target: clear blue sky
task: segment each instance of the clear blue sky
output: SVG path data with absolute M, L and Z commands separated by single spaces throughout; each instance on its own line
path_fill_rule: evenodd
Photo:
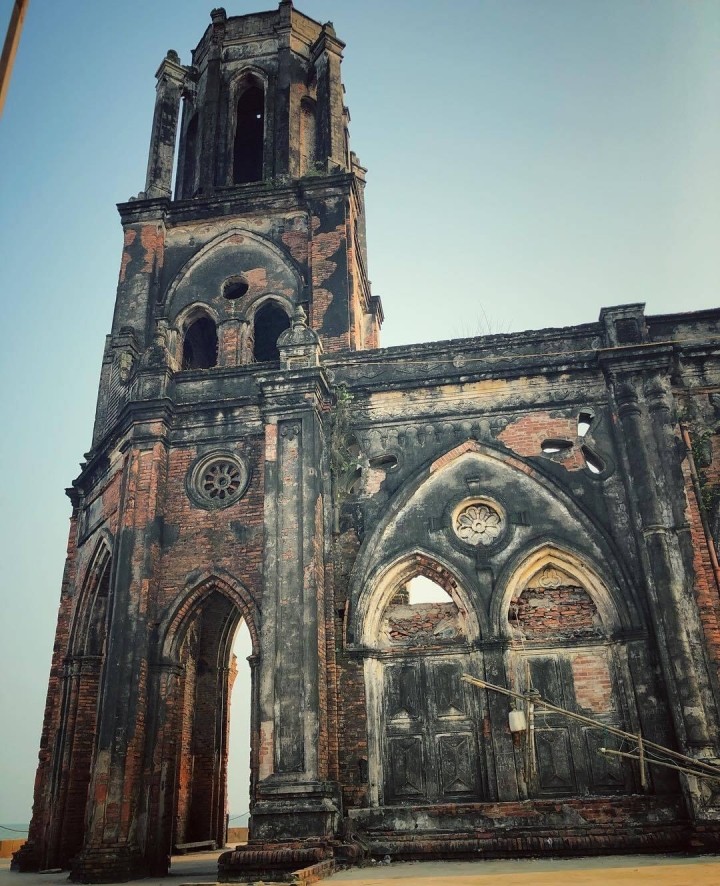
M 712 0 L 308 0 L 297 7 L 321 22 L 331 18 L 347 47 L 344 67 L 353 147 L 368 168 L 369 271 L 387 317 L 382 343 L 395 344 L 473 334 L 486 330 L 509 331 L 594 321 L 601 306 L 643 300 L 651 314 L 716 306 L 720 279 L 720 2 Z M 89 443 L 104 336 L 109 329 L 121 250 L 121 230 L 114 205 L 143 189 L 154 96 L 154 73 L 167 48 L 176 48 L 185 63 L 207 24 L 212 3 L 199 0 L 31 0 L 7 104 L 0 122 L 0 296 L 2 300 L 2 483 L 0 610 L 0 824 L 28 819 L 70 508 L 64 494 Z M 228 15 L 264 8 L 246 0 L 227 0 Z M 12 0 L 0 0 L 0 25 L 3 35 Z

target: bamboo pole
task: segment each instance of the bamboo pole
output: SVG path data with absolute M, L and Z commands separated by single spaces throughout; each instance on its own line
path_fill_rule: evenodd
M 10 20 L 0 59 L 0 116 L 3 109 L 9 85 L 10 78 L 18 47 L 24 19 L 28 8 L 29 0 L 15 0 L 11 14 Z
M 568 710 L 552 704 L 538 695 L 530 696 L 492 684 L 464 673 L 462 679 L 466 682 L 524 701 L 531 701 L 535 707 L 561 714 L 577 721 L 600 729 L 629 741 L 638 742 L 638 735 L 628 732 L 586 716 Z M 651 749 L 679 761 L 690 765 L 693 769 L 692 774 L 698 777 L 720 778 L 720 767 L 695 759 L 666 747 L 643 738 L 645 763 L 653 763 L 660 762 L 653 759 L 648 759 L 646 752 Z

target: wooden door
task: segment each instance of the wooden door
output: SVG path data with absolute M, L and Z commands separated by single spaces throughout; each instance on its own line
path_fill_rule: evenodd
M 473 800 L 479 797 L 480 778 L 475 719 L 472 708 L 472 698 L 461 678 L 465 665 L 463 657 L 430 656 L 426 658 L 411 658 L 384 666 L 384 766 L 385 770 L 384 803 L 391 804 Z
M 532 792 L 538 796 L 555 796 L 615 793 L 631 789 L 630 774 L 619 758 L 600 754 L 599 747 L 619 748 L 618 739 L 603 729 L 602 724 L 619 726 L 619 719 L 616 712 L 592 715 L 599 725 L 595 727 L 585 725 L 560 713 L 536 712 L 534 734 L 536 760 L 536 771 L 531 783 Z M 528 662 L 532 684 L 547 701 L 574 712 L 579 712 L 575 696 L 572 668 L 569 658 L 558 655 L 530 656 Z

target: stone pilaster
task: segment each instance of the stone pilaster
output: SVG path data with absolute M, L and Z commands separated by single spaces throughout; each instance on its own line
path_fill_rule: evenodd
M 281 365 L 288 365 L 290 349 L 297 361 L 304 347 L 306 367 L 269 373 L 257 379 L 262 392 L 266 435 L 265 526 L 266 542 L 264 574 L 262 645 L 264 651 L 260 667 L 260 740 L 258 797 L 252 812 L 251 832 L 254 840 L 277 840 L 333 836 L 339 823 L 338 789 L 327 781 L 327 692 L 324 673 L 324 529 L 325 521 L 321 465 L 327 463 L 320 411 L 329 394 L 323 370 L 307 363 L 317 362 L 318 340 L 296 314 L 295 325 L 280 337 Z M 309 339 L 303 346 L 296 340 L 302 337 Z
M 346 169 L 347 163 L 344 124 L 344 113 L 343 90 L 340 72 L 344 44 L 337 37 L 331 22 L 324 24 L 321 33 L 313 49 L 313 58 L 317 73 L 317 130 L 318 134 L 317 157 L 327 164 L 328 171 L 335 169 Z
M 178 54 L 171 49 L 157 71 L 156 100 L 149 153 L 145 192 L 146 198 L 170 198 L 176 137 L 180 103 L 185 81 L 186 71 L 180 64 Z
M 701 632 L 694 592 L 694 576 L 687 527 L 682 506 L 684 491 L 677 468 L 678 450 L 672 427 L 672 408 L 666 377 L 672 359 L 668 346 L 624 346 L 620 343 L 601 357 L 619 417 L 618 441 L 628 467 L 630 492 L 636 504 L 640 535 L 639 548 L 644 570 L 650 614 L 657 639 L 657 648 L 668 692 L 669 705 L 679 749 L 690 756 L 713 757 L 717 754 L 714 721 L 709 707 L 708 676 L 704 660 L 694 654 L 694 647 Z M 683 779 L 686 797 L 695 817 L 702 817 L 704 801 L 695 779 Z

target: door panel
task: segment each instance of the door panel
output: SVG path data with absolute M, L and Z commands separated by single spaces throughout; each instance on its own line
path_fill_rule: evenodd
M 478 798 L 480 785 L 476 728 L 471 699 L 461 678 L 466 666 L 465 658 L 429 657 L 386 665 L 384 672 L 384 736 L 385 802 L 435 802 L 446 799 Z
M 571 794 L 576 791 L 576 782 L 570 745 L 570 736 L 567 728 L 540 728 L 535 730 L 535 743 L 537 759 L 537 769 L 539 788 L 539 793 L 546 795 Z
M 471 795 L 476 792 L 477 772 L 477 756 L 475 750 L 475 736 L 469 733 L 455 733 L 437 736 L 437 745 L 440 770 L 440 792 L 443 797 L 456 797 L 460 795 Z
M 422 798 L 426 795 L 425 772 L 425 757 L 423 751 L 423 741 L 422 736 L 397 736 L 389 739 L 389 791 L 393 799 L 415 799 Z
M 617 748 L 617 739 L 600 727 L 589 727 L 562 714 L 548 711 L 535 711 L 535 727 L 536 775 L 532 793 L 543 796 L 618 792 L 632 789 L 632 780 L 625 765 L 617 758 L 600 754 L 599 747 Z M 533 687 L 548 701 L 572 712 L 581 713 L 575 695 L 575 685 L 570 652 L 528 656 L 528 667 Z M 609 725 L 620 726 L 617 715 L 614 711 L 595 715 Z
M 626 787 L 626 780 L 624 767 L 621 758 L 611 755 L 603 755 L 598 751 L 602 747 L 617 750 L 620 746 L 621 742 L 619 738 L 599 729 L 589 727 L 584 729 L 591 779 L 591 787 L 594 792 L 609 791 L 623 791 Z

